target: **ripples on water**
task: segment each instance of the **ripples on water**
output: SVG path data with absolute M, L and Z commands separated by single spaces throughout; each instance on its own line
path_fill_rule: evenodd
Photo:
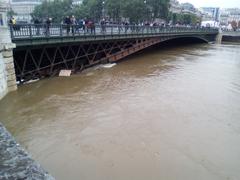
M 96 68 L 68 78 L 56 78 L 43 80 L 35 83 L 19 87 L 18 91 L 10 94 L 0 102 L 0 114 L 1 120 L 16 137 L 49 172 L 58 179 L 75 179 L 92 180 L 96 179 L 123 180 L 143 179 L 186 180 L 190 179 L 233 180 L 240 179 L 240 82 L 240 45 L 194 45 L 192 46 L 178 47 L 161 50 L 155 49 L 143 52 L 129 58 L 110 69 Z

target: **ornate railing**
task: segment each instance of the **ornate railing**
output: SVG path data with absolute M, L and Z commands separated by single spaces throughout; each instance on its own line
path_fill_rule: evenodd
M 84 37 L 109 36 L 135 35 L 139 35 L 139 36 L 159 34 L 174 34 L 179 33 L 177 34 L 192 33 L 217 33 L 219 30 L 212 28 L 188 27 L 173 27 L 151 26 L 145 26 L 123 25 L 97 25 L 91 26 L 71 25 L 53 24 L 49 25 L 45 24 L 22 24 L 20 25 L 9 25 L 10 30 L 12 39 L 32 39 L 58 37 L 77 37 L 81 36 Z

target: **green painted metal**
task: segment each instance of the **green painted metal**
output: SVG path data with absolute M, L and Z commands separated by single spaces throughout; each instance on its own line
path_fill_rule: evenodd
M 108 26 L 104 27 L 104 33 L 102 30 L 102 26 L 95 26 L 95 31 L 91 32 L 85 29 L 81 31 L 75 32 L 80 27 L 76 26 L 72 26 L 69 28 L 75 29 L 72 33 L 68 33 L 64 31 L 62 25 L 58 25 L 54 24 L 49 27 L 48 33 L 45 32 L 46 28 L 45 25 L 36 25 L 29 24 L 25 25 L 21 25 L 15 26 L 11 25 L 10 28 L 13 43 L 16 43 L 17 47 L 22 46 L 29 46 L 49 44 L 63 43 L 82 42 L 88 42 L 105 41 L 114 40 L 133 39 L 137 39 L 155 37 L 178 37 L 185 36 L 192 37 L 196 36 L 198 37 L 208 35 L 215 35 L 219 33 L 217 29 L 204 28 L 182 27 L 162 27 L 158 26 L 154 27 L 146 26 Z

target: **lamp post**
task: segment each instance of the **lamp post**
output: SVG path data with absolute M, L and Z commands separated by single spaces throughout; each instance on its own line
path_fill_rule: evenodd
M 145 0 L 144 1 L 146 12 L 147 18 L 146 19 L 148 22 L 148 14 L 147 1 Z
M 104 20 L 105 16 L 105 1 L 102 1 L 102 17 Z

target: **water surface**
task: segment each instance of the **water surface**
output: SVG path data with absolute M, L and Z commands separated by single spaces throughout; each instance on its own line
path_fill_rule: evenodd
M 1 121 L 24 147 L 57 179 L 62 180 L 189 180 L 240 180 L 240 45 L 211 45 L 201 44 L 199 45 L 185 46 L 150 50 L 131 57 L 110 69 L 102 68 L 96 68 L 68 78 L 57 78 L 47 79 L 31 84 L 19 87 L 17 92 L 11 93 L 0 102 L 0 113 Z

